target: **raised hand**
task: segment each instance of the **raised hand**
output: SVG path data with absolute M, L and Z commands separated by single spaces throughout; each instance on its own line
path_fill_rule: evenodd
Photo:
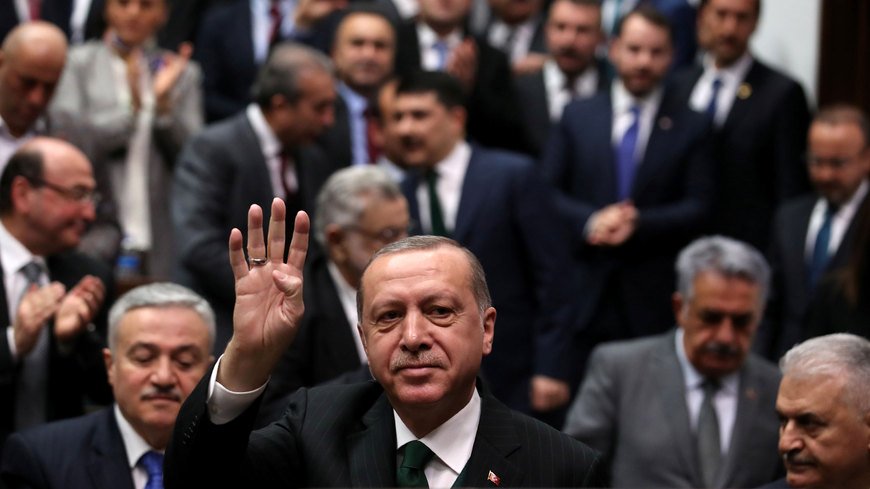
M 541 375 L 536 375 L 532 377 L 530 388 L 530 402 L 533 409 L 540 412 L 547 412 L 565 405 L 569 401 L 570 395 L 570 389 L 568 383 L 557 379 Z
M 229 242 L 229 255 L 235 281 L 236 299 L 233 318 L 234 334 L 228 345 L 218 373 L 218 382 L 232 391 L 250 391 L 263 385 L 280 357 L 295 337 L 304 309 L 302 298 L 303 267 L 308 248 L 309 219 L 305 211 L 297 214 L 288 259 L 284 263 L 285 225 L 285 203 L 276 197 L 272 203 L 268 239 L 264 241 L 262 208 L 253 204 L 248 213 L 248 232 L 247 249 L 250 260 L 245 259 L 241 231 L 233 228 Z
M 13 334 L 17 355 L 21 358 L 27 355 L 34 347 L 47 320 L 53 316 L 58 309 L 65 292 L 64 286 L 58 282 L 52 282 L 51 284 L 41 287 L 33 285 L 26 291 L 18 306 L 13 324 Z
M 181 76 L 188 64 L 193 52 L 193 46 L 189 43 L 181 43 L 178 54 L 170 53 L 165 54 L 162 61 L 162 65 L 155 75 L 153 81 L 153 88 L 155 99 L 156 109 L 159 114 L 166 114 L 170 112 L 172 108 L 172 100 L 171 96 L 172 90 Z
M 63 297 L 57 310 L 54 323 L 55 335 L 60 342 L 69 342 L 84 330 L 85 326 L 91 322 L 99 310 L 105 298 L 105 287 L 100 279 L 90 274 L 81 279 L 75 287 Z
M 458 79 L 464 90 L 469 93 L 473 90 L 476 78 L 477 62 L 477 58 L 478 54 L 475 42 L 472 37 L 466 37 L 451 53 L 447 61 L 446 71 Z

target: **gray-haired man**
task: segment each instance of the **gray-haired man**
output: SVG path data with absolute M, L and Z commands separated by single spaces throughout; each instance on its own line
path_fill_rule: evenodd
M 592 353 L 587 376 L 563 430 L 604 453 L 610 461 L 613 487 L 755 487 L 775 479 L 782 469 L 775 450 L 778 422 L 773 410 L 779 375 L 774 365 L 748 352 L 763 311 L 770 274 L 768 266 L 758 251 L 737 240 L 717 236 L 698 239 L 682 250 L 677 260 L 678 290 L 672 298 L 678 328 L 663 335 L 602 345 Z

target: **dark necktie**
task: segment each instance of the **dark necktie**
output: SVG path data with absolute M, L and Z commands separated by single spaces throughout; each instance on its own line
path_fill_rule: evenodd
M 272 0 L 269 9 L 270 28 L 269 41 L 269 46 L 272 46 L 281 40 L 281 26 L 283 19 L 282 13 L 280 7 L 280 0 Z
M 39 280 L 42 273 L 42 268 L 40 264 L 35 261 L 31 261 L 22 267 L 20 270 L 22 274 L 26 278 L 27 282 L 27 288 L 34 284 L 39 285 Z
M 368 159 L 368 163 L 373 164 L 377 162 L 382 152 L 382 147 L 378 135 L 379 123 L 375 112 L 370 105 L 369 107 L 364 110 L 363 115 L 365 123 L 366 147 Z
M 698 455 L 702 475 L 705 487 L 710 488 L 714 487 L 722 456 L 721 450 L 719 424 L 714 401 L 715 394 L 720 388 L 719 382 L 714 379 L 707 379 L 702 386 L 704 396 L 699 414 L 697 435 Z
M 425 174 L 429 204 L 431 227 L 431 234 L 439 236 L 447 236 L 447 232 L 443 214 L 443 209 L 437 191 L 436 184 L 438 177 L 437 171 L 433 169 L 428 169 Z
M 404 453 L 401 465 L 397 471 L 397 487 L 428 487 L 428 483 L 424 471 L 426 464 L 430 461 L 434 454 L 426 445 L 418 440 L 415 440 L 408 443 L 404 446 Z
M 620 201 L 627 199 L 630 195 L 635 169 L 635 154 L 639 131 L 639 120 L 640 108 L 634 105 L 630 110 L 633 119 L 631 124 L 626 131 L 617 149 L 617 196 Z
M 20 429 L 37 425 L 45 422 L 47 401 L 46 387 L 48 380 L 48 359 L 50 347 L 50 337 L 47 326 L 43 326 L 31 351 L 21 360 L 17 382 L 15 388 L 16 392 L 15 403 L 15 428 Z M 31 261 L 19 269 L 27 282 L 16 304 L 16 310 L 27 291 L 34 285 L 39 286 L 43 270 L 42 266 L 36 261 Z
M 706 113 L 709 117 L 711 121 L 715 121 L 715 118 L 717 110 L 718 97 L 722 84 L 721 78 L 716 77 L 712 83 L 711 96 L 710 101 L 706 110 Z
M 810 290 L 814 289 L 822 275 L 824 274 L 829 258 L 829 250 L 833 218 L 837 211 L 837 208 L 829 202 L 827 204 L 823 222 L 817 233 L 809 266 L 809 282 Z
M 29 0 L 28 2 L 30 21 L 41 19 L 41 0 Z
M 139 460 L 138 465 L 145 469 L 148 475 L 148 478 L 144 489 L 163 489 L 163 454 L 152 451 L 147 451 Z

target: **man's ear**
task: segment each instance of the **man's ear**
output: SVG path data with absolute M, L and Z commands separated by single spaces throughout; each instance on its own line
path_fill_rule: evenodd
M 107 373 L 109 385 L 114 385 L 114 376 L 112 367 L 114 362 L 112 354 L 109 348 L 104 348 L 102 351 L 104 363 Z
M 682 295 L 678 292 L 674 292 L 672 295 L 672 307 L 676 323 L 680 324 L 680 317 L 682 313 L 685 304 Z
M 495 307 L 490 307 L 483 313 L 483 328 L 484 332 L 483 339 L 483 355 L 485 356 L 491 353 L 494 341 L 494 331 L 497 313 Z

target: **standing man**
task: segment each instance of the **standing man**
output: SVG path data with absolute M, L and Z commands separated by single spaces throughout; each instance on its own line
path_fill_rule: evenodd
M 46 22 L 33 22 L 20 25 L 12 30 L 3 42 L 0 54 L 0 120 L 0 174 L 13 153 L 26 142 L 39 134 L 43 134 L 48 130 L 46 121 L 43 117 L 63 71 L 66 60 L 67 44 L 62 32 L 56 27 Z
M 230 237 L 230 258 L 236 282 L 237 295 L 233 338 L 215 368 L 203 379 L 181 410 L 166 461 L 167 488 L 236 486 L 241 487 L 481 487 L 485 485 L 537 487 L 599 487 L 597 455 L 583 445 L 530 418 L 509 410 L 476 382 L 482 358 L 492 352 L 496 311 L 491 304 L 482 268 L 472 254 L 451 240 L 438 237 L 411 237 L 379 250 L 363 273 L 358 298 L 359 330 L 376 382 L 303 389 L 296 394 L 281 419 L 260 431 L 250 432 L 257 400 L 277 359 L 294 338 L 302 315 L 302 268 L 307 249 L 308 215 L 297 213 L 289 257 L 284 262 L 284 205 L 278 198 L 273 202 L 268 237 L 264 239 L 262 210 L 255 205 L 250 208 L 246 260 L 240 231 L 234 229 Z
M 870 343 L 867 339 L 849 334 L 833 334 L 807 340 L 788 351 L 780 363 L 783 375 L 776 404 L 777 413 L 781 420 L 779 448 L 787 470 L 787 483 L 772 487 L 860 489 L 870 486 L 870 392 L 867 388 L 870 383 Z
M 74 251 L 87 227 L 94 219 L 95 184 L 90 164 L 84 154 L 69 144 L 55 139 L 35 138 L 22 147 L 10 160 L 0 180 L 0 267 L 3 275 L 0 316 L 6 325 L 0 341 L 0 442 L 12 431 L 54 420 L 79 415 L 83 412 L 86 402 L 108 402 L 110 398 L 100 357 L 101 335 L 105 328 L 103 305 L 107 292 L 112 290 L 111 270 L 105 265 Z
M 662 82 L 668 70 L 672 54 L 670 29 L 666 18 L 651 8 L 641 7 L 623 18 L 619 35 L 611 44 L 610 57 L 619 74 L 609 91 L 568 105 L 543 157 L 541 166 L 546 178 L 557 190 L 557 202 L 572 234 L 576 266 L 584 283 L 584 293 L 579 297 L 572 359 L 576 366 L 578 383 L 590 348 L 603 341 L 636 337 L 663 332 L 672 324 L 673 316 L 669 306 L 674 280 L 673 263 L 678 252 L 699 233 L 713 203 L 714 169 L 709 150 L 708 125 L 703 116 L 685 107 Z
M 603 38 L 600 26 L 601 21 L 600 2 L 596 0 L 556 0 L 551 4 L 548 18 L 545 24 L 546 43 L 548 54 L 540 70 L 517 77 L 515 82 L 519 101 L 524 113 L 530 143 L 535 154 L 540 154 L 547 143 L 551 128 L 560 121 L 565 106 L 573 100 L 588 98 L 610 86 L 605 65 L 594 55 Z
M 169 442 L 178 411 L 213 359 L 210 355 L 215 333 L 214 314 L 205 300 L 184 287 L 168 283 L 155 283 L 136 288 L 119 299 L 110 311 L 108 348 L 103 351 L 105 366 L 115 399 L 114 406 L 77 418 L 49 424 L 13 435 L 9 438 L 0 469 L 0 478 L 11 487 L 25 487 L 33 489 L 144 489 L 162 488 L 162 466 L 163 452 Z
M 541 415 L 567 404 L 569 391 L 561 355 L 571 315 L 569 281 L 564 271 L 570 259 L 564 235 L 549 193 L 532 160 L 516 154 L 486 149 L 464 142 L 466 115 L 460 84 L 448 74 L 437 72 L 422 72 L 400 81 L 391 113 L 393 126 L 388 133 L 401 164 L 414 170 L 402 184 L 417 234 L 451 236 L 479 258 L 492 284 L 493 303 L 501 310 L 499 349 L 483 361 L 483 373 L 495 396 L 517 411 Z M 547 419 L 554 424 L 560 424 L 559 419 Z
M 564 431 L 603 452 L 609 461 L 612 487 L 701 487 L 705 488 L 756 487 L 776 479 L 781 466 L 776 451 L 778 421 L 773 410 L 780 375 L 774 365 L 749 352 L 751 343 L 763 313 L 770 272 L 761 254 L 745 244 L 722 236 L 698 239 L 682 251 L 677 261 L 678 289 L 672 300 L 678 329 L 661 335 L 603 345 L 595 349 L 589 363 L 589 372 L 568 417 Z
M 805 169 L 801 164 L 810 117 L 804 91 L 798 83 L 754 58 L 749 50 L 749 42 L 758 22 L 762 0 L 701 0 L 698 21 L 699 31 L 707 36 L 708 52 L 701 67 L 690 68 L 675 76 L 674 84 L 679 100 L 699 112 L 707 114 L 714 123 L 715 154 L 719 162 L 718 189 L 712 221 L 712 230 L 747 242 L 761 249 L 768 249 L 771 225 L 776 208 L 784 201 L 810 190 Z
M 870 170 L 870 125 L 865 115 L 858 108 L 850 106 L 833 106 L 821 109 L 814 118 L 808 134 L 807 169 L 816 193 L 791 200 L 783 204 L 776 214 L 770 256 L 774 274 L 774 292 L 768 313 L 767 321 L 760 332 L 758 350 L 771 359 L 778 358 L 793 345 L 808 336 L 803 326 L 808 308 L 817 295 L 817 287 L 824 276 L 848 263 L 860 216 L 859 212 L 866 200 Z
M 338 80 L 336 87 L 337 94 L 335 112 L 335 123 L 331 129 L 325 132 L 318 142 L 330 159 L 341 166 L 370 164 L 378 161 L 381 151 L 377 138 L 376 98 L 381 87 L 392 75 L 395 50 L 395 31 L 387 16 L 373 7 L 368 9 L 351 9 L 339 23 L 333 44 L 331 55 Z
M 175 280 L 197 291 L 207 299 L 215 310 L 217 319 L 216 350 L 222 350 L 232 333 L 231 315 L 234 296 L 231 270 L 225 259 L 225 234 L 234 227 L 241 227 L 246 221 L 246 209 L 251 202 L 267 205 L 276 196 L 286 200 L 288 208 L 314 210 L 314 200 L 321 185 L 336 167 L 312 143 L 333 121 L 335 94 L 331 63 L 326 56 L 309 48 L 290 44 L 283 44 L 276 47 L 260 74 L 254 90 L 256 103 L 249 105 L 245 112 L 207 128 L 189 141 L 179 158 L 172 190 L 172 219 L 179 246 Z

